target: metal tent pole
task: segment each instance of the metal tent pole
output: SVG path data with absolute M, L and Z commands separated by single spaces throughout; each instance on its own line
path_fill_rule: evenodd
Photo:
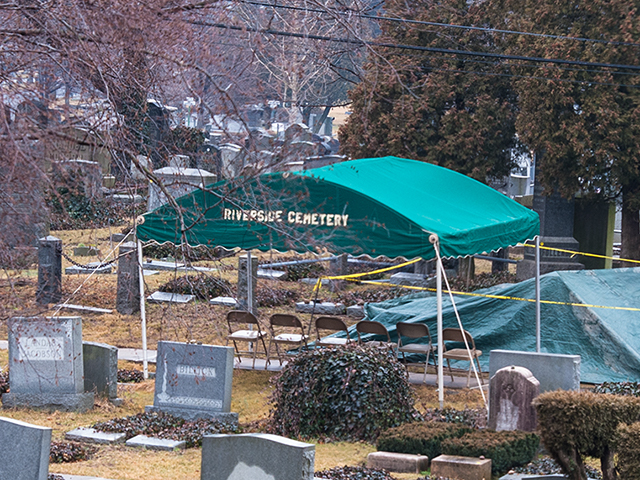
M 536 308 L 536 352 L 540 354 L 541 348 L 541 315 L 540 292 L 540 236 L 538 235 L 535 240 L 535 265 L 536 269 L 535 274 L 536 282 L 535 280 Z
M 254 314 L 253 303 L 253 292 L 252 287 L 253 289 L 252 266 L 252 255 L 250 250 L 247 250 L 247 301 L 248 305 L 247 309 L 250 313 Z
M 444 346 L 442 338 L 443 330 L 442 305 L 442 272 L 443 268 L 439 250 L 439 240 L 437 234 L 431 234 L 429 240 L 433 245 L 435 250 L 437 262 L 436 269 L 437 310 L 437 327 L 438 349 L 438 367 L 437 371 L 438 375 L 438 396 L 440 409 L 444 408 L 444 389 L 443 360 Z
M 143 259 L 142 244 L 139 239 L 137 243 L 138 255 L 139 281 L 140 301 L 141 326 L 142 334 L 143 365 L 143 375 L 144 379 L 148 379 L 148 369 L 147 346 L 146 317 L 143 270 Z

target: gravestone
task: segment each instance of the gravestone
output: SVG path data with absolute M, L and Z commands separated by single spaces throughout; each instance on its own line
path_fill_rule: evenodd
M 0 480 L 47 480 L 48 476 L 49 459 L 52 429 L 27 423 L 9 418 L 0 417 L 0 450 L 1 454 L 0 467 Z
M 513 365 L 523 367 L 531 372 L 540 384 L 540 393 L 558 390 L 580 390 L 580 367 L 581 357 L 578 355 L 558 354 L 501 350 L 492 350 L 490 354 L 489 367 L 491 377 L 495 375 L 499 369 Z
M 500 369 L 490 380 L 489 393 L 490 397 L 488 427 L 497 431 L 510 430 L 535 431 L 537 424 L 536 412 L 532 402 L 540 393 L 540 384 L 530 371 L 522 367 L 510 366 Z
M 240 310 L 247 310 L 249 305 L 248 300 L 247 276 L 248 272 L 247 267 L 247 255 L 239 255 L 238 273 L 237 296 L 237 300 Z M 252 267 L 252 280 L 253 308 L 252 313 L 257 314 L 257 294 L 258 272 L 258 258 L 253 255 L 251 259 Z
M 330 274 L 335 276 L 346 275 L 348 272 L 348 254 L 344 253 L 344 254 L 339 255 L 334 259 L 330 261 Z
M 47 236 L 39 240 L 38 245 L 38 284 L 36 294 L 36 302 L 41 305 L 59 302 L 62 296 L 61 287 L 62 261 L 61 263 L 62 241 L 54 236 Z
M 131 175 L 134 180 L 144 180 L 147 178 L 145 174 L 136 164 L 133 160 L 131 163 L 130 170 Z M 143 155 L 137 155 L 136 159 L 140 167 L 150 171 L 154 169 L 148 157 Z
M 82 344 L 82 323 L 80 317 L 14 317 L 8 321 L 9 351 L 9 364 L 11 375 L 11 389 L 1 397 L 4 408 L 17 407 L 28 407 L 70 411 L 86 411 L 93 407 L 94 397 L 93 393 L 84 393 L 84 374 Z
M 126 315 L 131 315 L 140 311 L 140 300 L 139 269 L 136 243 L 132 242 L 125 242 L 120 245 L 119 252 L 117 280 L 117 286 L 116 309 L 119 313 Z
M 242 153 L 242 149 L 240 146 L 233 144 L 224 144 L 220 146 L 221 164 L 221 174 L 224 179 L 233 179 L 240 175 L 244 165 L 244 157 Z
M 179 168 L 189 168 L 190 166 L 190 157 L 186 155 L 172 155 L 169 160 L 169 165 L 170 167 Z
M 202 438 L 201 480 L 314 480 L 315 445 L 269 434 L 252 433 L 248 434 L 224 435 L 207 435 Z
M 575 203 L 573 199 L 569 200 L 563 199 L 557 191 L 549 195 L 543 195 L 543 188 L 537 181 L 534 187 L 533 210 L 540 216 L 540 238 L 541 246 L 564 250 L 579 251 L 579 244 L 573 236 Z M 584 265 L 576 261 L 572 254 L 553 250 L 540 249 L 540 274 L 561 270 L 577 270 L 584 269 Z M 524 260 L 518 263 L 516 275 L 518 282 L 535 276 L 535 248 L 530 246 L 524 248 Z M 530 240 L 527 245 L 534 245 Z
M 118 398 L 117 391 L 118 351 L 117 347 L 106 344 L 94 342 L 83 342 L 84 392 L 93 392 L 100 396 L 105 397 L 115 404 L 120 404 L 123 402 Z
M 216 181 L 216 175 L 205 170 L 189 168 L 175 167 L 167 167 L 153 171 L 159 182 L 161 182 L 168 193 L 175 199 L 182 196 L 213 183 Z M 166 195 L 156 183 L 150 183 L 149 188 L 148 211 L 152 211 L 168 202 Z
M 287 127 L 284 133 L 284 145 L 299 141 L 304 142 L 310 142 L 314 139 L 312 133 L 309 128 L 305 125 L 301 123 L 294 123 Z
M 233 347 L 227 347 L 159 341 L 157 351 L 154 405 L 145 407 L 147 412 L 156 412 L 160 411 L 189 420 L 200 418 L 209 418 L 237 424 L 238 414 L 230 412 L 233 368 Z
M 331 137 L 333 136 L 333 125 L 334 117 L 327 117 L 324 123 L 324 128 L 323 135 Z
M 69 159 L 71 160 L 58 161 L 52 163 L 52 175 L 55 180 L 56 186 L 63 186 L 69 189 L 73 193 L 91 200 L 101 200 L 103 197 L 102 187 L 103 181 L 102 168 L 98 162 L 80 159 Z

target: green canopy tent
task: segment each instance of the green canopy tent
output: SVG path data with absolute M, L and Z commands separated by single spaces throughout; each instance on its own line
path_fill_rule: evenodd
M 179 198 L 176 203 L 182 217 L 178 213 L 175 206 L 168 204 L 144 215 L 144 223 L 137 227 L 138 238 L 143 241 L 154 240 L 160 243 L 218 246 L 233 248 L 305 252 L 321 245 L 334 252 L 361 255 L 431 259 L 436 255 L 428 237 L 432 234 L 438 235 L 442 257 L 459 257 L 497 250 L 534 237 L 539 231 L 538 215 L 482 183 L 453 171 L 427 163 L 394 157 L 384 157 L 349 161 L 306 171 L 269 173 L 243 183 L 223 181 Z
M 216 247 L 306 252 L 322 246 L 335 253 L 359 255 L 432 259 L 436 257 L 460 257 L 497 250 L 537 236 L 539 232 L 538 215 L 486 185 L 451 170 L 423 162 L 394 157 L 383 157 L 348 161 L 306 171 L 267 173 L 252 179 L 220 182 L 195 191 L 144 215 L 137 229 L 138 240 Z M 437 271 L 439 295 L 441 299 L 441 263 Z M 439 392 L 443 392 L 441 365 L 439 365 Z

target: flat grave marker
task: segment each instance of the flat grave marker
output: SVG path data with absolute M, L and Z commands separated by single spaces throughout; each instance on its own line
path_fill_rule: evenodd
M 188 295 L 166 292 L 156 291 L 147 297 L 147 301 L 151 303 L 169 303 L 186 304 L 191 302 L 195 300 L 195 295 Z

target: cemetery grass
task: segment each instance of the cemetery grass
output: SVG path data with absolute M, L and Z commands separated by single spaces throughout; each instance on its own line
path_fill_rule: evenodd
M 160 452 L 132 449 L 121 446 L 99 446 L 97 452 L 88 461 L 51 465 L 51 472 L 97 476 L 116 479 L 199 479 L 200 449 L 189 449 L 183 452 Z M 83 340 L 107 343 L 119 347 L 140 348 L 141 329 L 139 315 L 121 315 L 115 311 L 116 295 L 116 275 L 63 275 L 63 299 L 72 304 L 114 309 L 112 314 L 86 314 L 62 309 L 58 314 L 83 316 Z M 149 348 L 154 348 L 158 340 L 185 341 L 195 340 L 207 344 L 224 345 L 227 328 L 225 318 L 228 308 L 212 306 L 200 300 L 189 305 L 147 304 L 147 331 Z M 119 394 L 125 401 L 123 407 L 115 407 L 105 401 L 98 401 L 95 409 L 85 414 L 28 410 L 3 410 L 1 415 L 53 428 L 53 441 L 62 441 L 65 432 L 80 426 L 88 426 L 96 422 L 143 412 L 145 406 L 153 403 L 153 380 L 119 386 Z M 251 429 L 260 428 L 269 415 L 268 397 L 271 391 L 269 380 L 273 374 L 268 372 L 235 370 L 233 379 L 232 410 L 240 414 L 240 423 Z M 35 302 L 37 270 L 12 271 L 4 270 L 0 279 L 0 318 L 4 320 L 13 316 L 51 315 L 57 312 L 55 308 L 38 306 Z M 375 445 L 362 442 L 317 443 L 315 470 L 347 465 L 363 465 L 368 453 L 375 450 Z M 52 232 L 54 236 L 62 239 L 64 252 L 72 256 L 72 247 L 82 243 L 99 247 L 103 258 L 114 247 L 107 238 L 120 230 L 101 229 Z M 447 391 L 447 406 L 458 409 L 483 407 L 479 391 Z M 237 280 L 237 256 L 217 261 L 198 262 L 197 265 L 217 268 L 212 274 L 236 284 Z M 313 300 L 312 286 L 291 282 L 261 281 L 261 285 L 295 291 L 301 300 Z M 437 393 L 434 387 L 415 386 L 417 410 L 438 407 Z M 160 286 L 179 275 L 173 272 L 162 272 L 144 278 L 147 296 Z M 294 313 L 293 304 L 287 306 L 261 309 L 261 321 L 273 313 Z M 320 293 L 319 300 L 334 301 L 337 295 L 324 288 Z M 352 292 L 368 290 L 370 286 L 348 284 L 347 289 Z M 95 261 L 97 257 L 71 257 L 80 264 Z M 6 320 L 0 323 L 0 339 L 7 339 Z M 0 350 L 0 369 L 7 365 L 7 352 Z M 119 368 L 142 368 L 135 364 L 119 361 Z M 415 479 L 417 475 L 393 474 L 397 479 Z M 63 269 L 72 264 L 63 257 Z M 358 320 L 342 317 L 351 325 Z M 299 315 L 304 322 L 308 322 L 308 315 Z M 258 253 L 260 257 L 268 259 L 271 255 Z
M 158 452 L 133 449 L 122 446 L 98 446 L 98 451 L 87 461 L 64 464 L 51 464 L 50 472 L 128 480 L 148 479 L 153 480 L 167 480 L 171 479 L 198 480 L 200 467 L 200 448 L 171 452 Z M 63 441 L 64 433 L 80 426 L 88 426 L 96 422 L 135 414 L 143 411 L 145 405 L 152 404 L 154 384 L 152 379 L 138 384 L 119 384 L 119 394 L 125 401 L 123 407 L 115 407 L 105 401 L 98 401 L 95 409 L 87 413 L 48 412 L 22 409 L 2 411 L 2 415 L 39 425 L 50 426 L 53 430 L 53 441 Z M 270 380 L 275 374 L 271 372 L 243 370 L 234 370 L 231 410 L 239 412 L 240 424 L 249 431 L 264 423 L 269 414 L 268 398 L 272 390 Z M 347 465 L 364 465 L 367 454 L 375 450 L 374 444 L 363 442 L 342 442 L 320 443 L 311 439 L 316 445 L 316 455 L 315 470 L 320 470 Z M 480 408 L 482 403 L 479 392 L 470 390 L 447 391 L 447 405 L 457 409 Z M 414 386 L 417 409 L 423 412 L 425 408 L 435 408 L 438 404 L 436 388 L 421 385 Z M 392 474 L 398 480 L 414 480 L 418 476 L 414 474 Z M 0 351 L 0 365 L 7 365 L 7 351 Z M 129 362 L 119 362 L 119 368 L 130 368 L 136 365 Z

